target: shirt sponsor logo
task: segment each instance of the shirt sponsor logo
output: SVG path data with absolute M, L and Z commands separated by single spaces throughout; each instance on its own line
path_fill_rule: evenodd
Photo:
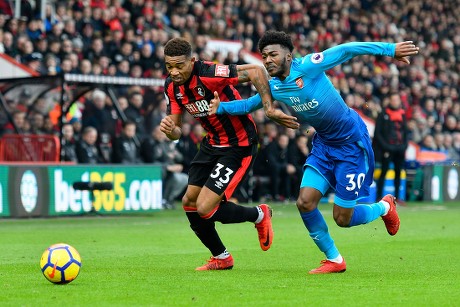
M 308 111 L 316 108 L 319 104 L 319 103 L 316 99 L 312 99 L 312 100 L 305 103 L 299 104 L 294 103 L 292 106 L 293 109 L 297 112 Z M 294 102 L 292 98 L 291 100 L 293 102 Z
M 209 104 L 207 100 L 198 100 L 192 103 L 186 104 L 184 106 L 189 113 L 195 118 L 200 117 L 205 117 L 209 115 L 208 113 L 209 109 Z
M 215 76 L 224 77 L 229 77 L 229 69 L 228 65 L 216 64 L 215 69 Z
M 304 84 L 303 79 L 299 77 L 299 79 L 298 77 L 295 81 L 296 85 L 300 88 L 303 88 Z
M 322 52 L 320 53 L 314 53 L 311 57 L 311 59 L 312 63 L 317 64 L 322 62 L 324 58 L 324 56 Z

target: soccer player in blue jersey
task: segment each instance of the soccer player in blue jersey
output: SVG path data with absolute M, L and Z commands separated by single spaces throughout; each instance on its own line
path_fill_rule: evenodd
M 335 222 L 341 227 L 350 227 L 368 223 L 381 217 L 390 235 L 394 235 L 399 231 L 400 221 L 396 209 L 395 197 L 389 194 L 383 197 L 381 201 L 368 205 L 357 205 L 358 200 L 369 195 L 369 188 L 373 180 L 374 156 L 371 145 L 371 140 L 364 122 L 356 112 L 348 107 L 325 73 L 329 69 L 359 55 L 372 55 L 389 56 L 405 63 L 410 64 L 407 57 L 418 53 L 418 48 L 410 41 L 398 43 L 358 42 L 342 44 L 321 52 L 294 59 L 292 55 L 293 44 L 289 35 L 283 32 L 267 31 L 257 44 L 266 69 L 272 78 L 269 83 L 273 99 L 291 106 L 295 111 L 299 122 L 310 124 L 316 131 L 313 140 L 313 148 L 306 160 L 297 205 L 301 217 L 312 239 L 326 257 L 318 268 L 311 270 L 309 274 L 337 273 L 346 271 L 346 264 L 329 233 L 327 224 L 317 207 L 321 199 L 331 187 L 335 192 L 333 215 Z M 246 114 L 262 107 L 261 98 L 258 94 L 247 99 L 221 103 L 216 92 L 215 97 L 211 102 L 211 112 L 233 114 Z

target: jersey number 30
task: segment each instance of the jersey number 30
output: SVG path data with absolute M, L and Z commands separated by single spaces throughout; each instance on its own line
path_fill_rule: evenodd
M 349 174 L 345 176 L 349 179 L 348 184 L 345 188 L 349 191 L 354 191 L 357 187 L 359 191 L 365 178 L 365 174 L 364 173 L 359 173 L 356 179 L 356 174 Z

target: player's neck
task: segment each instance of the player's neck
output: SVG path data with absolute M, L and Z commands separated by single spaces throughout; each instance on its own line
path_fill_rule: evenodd
M 278 77 L 281 81 L 284 81 L 290 74 L 290 68 L 292 67 L 288 66 L 284 72 Z

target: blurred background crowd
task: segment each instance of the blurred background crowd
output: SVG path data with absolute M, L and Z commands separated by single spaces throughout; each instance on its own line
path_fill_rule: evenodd
M 387 57 L 360 56 L 329 71 L 328 75 L 348 105 L 372 120 L 387 106 L 392 92 L 398 92 L 406 114 L 410 140 L 424 149 L 445 151 L 450 159 L 457 160 L 460 154 L 460 79 L 460 7 L 455 1 L 369 0 L 203 0 L 199 1 L 183 0 L 110 0 L 48 1 L 45 20 L 40 19 L 38 9 L 40 1 L 22 1 L 21 18 L 14 18 L 12 1 L 0 1 L 0 51 L 41 75 L 51 75 L 63 73 L 154 78 L 165 78 L 163 46 L 172 37 L 181 36 L 190 40 L 199 59 L 225 63 L 245 64 L 244 54 L 257 52 L 258 39 L 269 29 L 283 30 L 291 34 L 295 45 L 294 56 L 301 56 L 350 41 L 374 41 L 397 42 L 412 39 L 420 49 L 419 55 L 412 58 L 409 66 Z M 123 163 L 160 162 L 182 165 L 180 172 L 186 172 L 204 132 L 190 117 L 185 121 L 184 134 L 179 143 L 170 143 L 157 128 L 167 109 L 162 87 L 131 87 L 117 88 L 117 97 L 128 121 L 122 121 L 113 109 L 113 103 L 104 91 L 94 90 L 78 102 L 78 112 L 64 124 L 63 160 L 85 163 Z M 313 132 L 308 126 L 296 132 L 281 128 L 268 120 L 260 109 L 253 114 L 260 133 L 261 150 L 253 173 L 271 177 L 270 197 L 281 199 L 295 197 L 302 166 L 309 151 L 309 141 Z M 15 123 L 22 133 L 45 134 L 58 134 L 59 130 L 48 108 L 37 102 L 33 107 L 22 105 L 20 101 L 11 101 L 10 110 Z M 224 54 L 207 48 L 209 39 L 233 40 L 243 43 L 240 52 Z M 249 84 L 237 87 L 244 98 L 255 93 Z M 0 133 L 14 133 L 10 123 L 3 120 Z M 266 163 L 275 166 L 268 175 Z M 277 183 L 279 177 L 288 179 Z

